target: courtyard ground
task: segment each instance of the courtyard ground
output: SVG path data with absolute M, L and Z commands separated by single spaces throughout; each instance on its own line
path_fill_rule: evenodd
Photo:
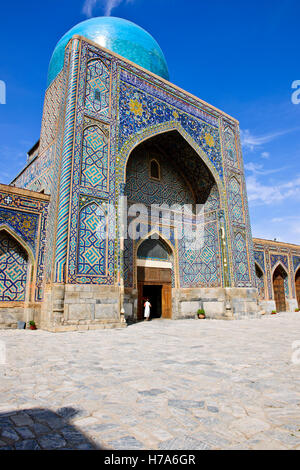
M 136 324 L 122 330 L 104 330 L 53 334 L 45 331 L 0 330 L 0 346 L 6 349 L 6 364 L 0 366 L 0 449 L 64 449 L 178 449 L 300 449 L 300 362 L 300 355 L 295 351 L 292 363 L 293 343 L 300 340 L 300 313 L 287 313 L 274 316 L 266 316 L 260 319 L 235 321 L 193 320 L 174 321 L 158 320 Z

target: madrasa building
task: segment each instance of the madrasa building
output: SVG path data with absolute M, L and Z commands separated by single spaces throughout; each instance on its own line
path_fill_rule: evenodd
M 35 321 L 38 327 L 53 331 L 120 327 L 143 318 L 143 301 L 147 296 L 152 304 L 152 316 L 170 319 L 196 318 L 197 310 L 203 308 L 208 318 L 232 319 L 258 316 L 264 311 L 293 311 L 300 305 L 300 246 L 252 238 L 240 141 L 239 124 L 237 120 L 171 83 L 165 58 L 157 42 L 143 29 L 123 19 L 99 16 L 82 22 L 65 34 L 56 46 L 50 64 L 39 140 L 29 152 L 24 168 L 9 185 L 0 185 L 0 327 L 16 327 L 18 321 Z M 201 242 L 193 245 L 190 241 L 200 226 Z M 183 220 L 191 231 L 182 231 Z M 182 212 L 182 206 L 190 209 Z

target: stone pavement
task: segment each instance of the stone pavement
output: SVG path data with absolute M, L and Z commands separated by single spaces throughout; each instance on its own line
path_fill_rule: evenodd
M 175 321 L 159 320 L 137 324 L 122 330 L 111 330 L 59 333 L 55 334 L 43 331 L 0 330 L 0 346 L 6 345 L 6 365 L 0 365 L 0 449 L 149 449 L 300 449 L 300 365 L 292 363 L 293 341 L 300 341 L 300 313 L 287 313 L 253 320 L 228 321 L 206 320 L 189 320 Z

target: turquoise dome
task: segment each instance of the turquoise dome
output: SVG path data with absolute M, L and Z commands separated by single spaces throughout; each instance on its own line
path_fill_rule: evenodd
M 112 51 L 150 71 L 168 80 L 169 76 L 167 64 L 163 53 L 160 47 L 153 37 L 143 29 L 130 21 L 124 19 L 113 17 L 94 17 L 76 25 L 67 32 L 60 40 L 56 46 L 51 59 L 48 72 L 48 86 L 63 68 L 64 54 L 66 45 L 73 35 L 80 35 L 89 39 L 101 46 L 106 48 Z

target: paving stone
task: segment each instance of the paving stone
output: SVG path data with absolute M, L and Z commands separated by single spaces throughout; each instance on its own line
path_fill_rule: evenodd
M 207 410 L 212 413 L 219 413 L 219 409 L 217 407 L 211 406 L 207 406 Z
M 19 414 L 11 416 L 11 420 L 13 421 L 16 426 L 25 426 L 33 424 L 33 422 L 31 418 L 28 415 L 24 414 Z
M 40 435 L 49 433 L 50 430 L 48 426 L 44 424 L 38 423 L 34 423 L 31 427 L 31 428 L 36 435 L 38 436 Z
M 32 432 L 28 427 L 24 426 L 22 427 L 17 427 L 16 429 L 18 433 L 19 434 L 20 434 L 23 439 L 29 439 L 34 438 L 34 434 Z
M 146 396 L 154 396 L 159 395 L 165 393 L 163 390 L 155 389 L 152 389 L 148 390 L 141 391 L 137 392 L 139 393 Z
M 41 449 L 41 448 L 36 440 L 30 439 L 26 439 L 16 443 L 15 447 L 17 451 L 18 450 L 37 450 Z
M 48 434 L 43 436 L 38 439 L 38 441 L 43 449 L 47 450 L 58 449 L 66 446 L 66 442 L 64 438 L 58 434 L 52 434 Z
M 163 442 L 159 444 L 158 448 L 161 450 L 209 450 L 210 446 L 206 443 L 196 439 L 189 437 L 185 437 L 187 438 L 176 438 L 169 440 Z
M 2 430 L 2 432 L 0 429 L 1 434 L 1 438 L 7 439 L 10 441 L 17 441 L 21 438 L 20 437 L 13 428 L 9 428 L 7 427 Z
M 236 429 L 244 434 L 249 437 L 250 435 L 250 437 L 262 431 L 264 431 L 270 428 L 270 425 L 264 421 L 255 418 L 247 417 L 246 418 L 242 418 L 237 420 L 233 423 L 231 427 L 232 429 Z
M 111 441 L 107 444 L 111 447 L 116 450 L 136 450 L 143 449 L 144 447 L 142 442 L 138 441 L 135 437 L 131 436 L 126 436 L 117 440 Z
M 192 408 L 204 408 L 205 404 L 205 402 L 203 401 L 183 400 L 174 399 L 170 399 L 169 401 L 168 399 L 168 405 L 171 407 L 183 409 Z

